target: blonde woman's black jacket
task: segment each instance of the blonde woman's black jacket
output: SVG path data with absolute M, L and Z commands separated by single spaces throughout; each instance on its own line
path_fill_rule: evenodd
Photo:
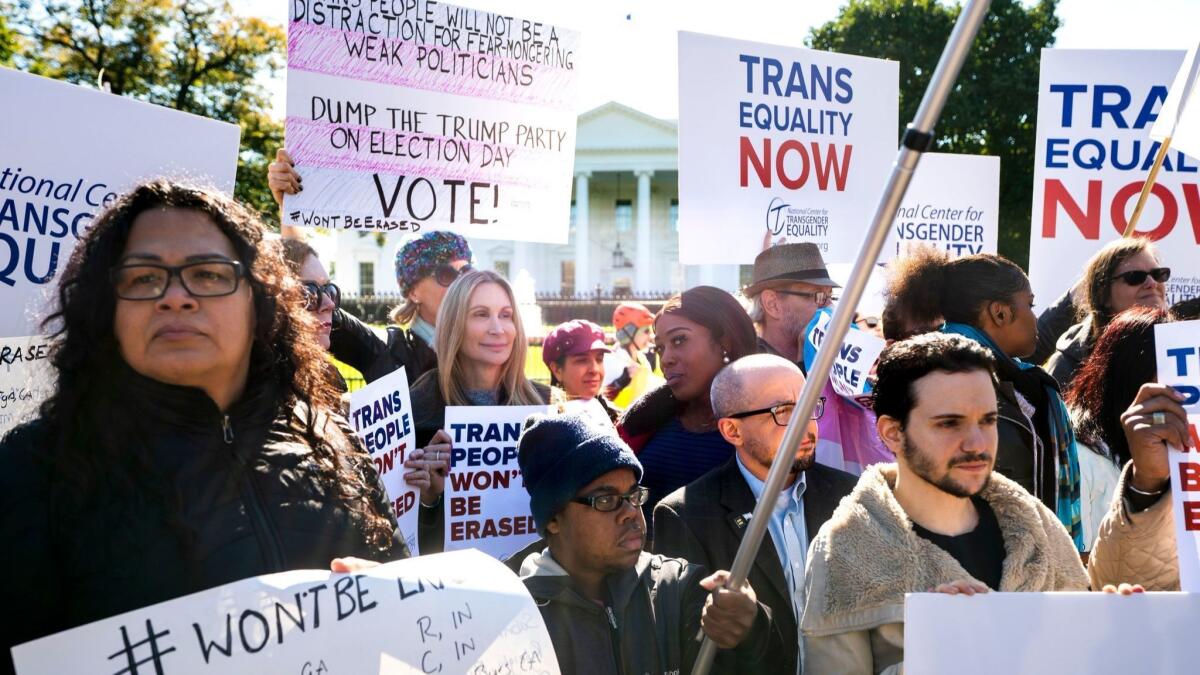
M 63 475 L 81 467 L 56 465 L 46 421 L 37 420 L 13 430 L 0 444 L 0 591 L 1 672 L 11 672 L 9 648 L 15 644 L 204 589 L 253 576 L 295 569 L 327 569 L 333 557 L 350 556 L 386 561 L 408 556 L 403 540 L 395 530 L 381 548 L 369 544 L 364 528 L 315 472 L 314 452 L 297 409 L 261 382 L 225 415 L 200 389 L 165 385 L 124 369 L 113 390 L 121 393 L 109 424 L 77 442 L 96 445 L 86 451 L 99 456 L 99 437 L 116 435 L 129 443 L 120 452 L 144 447 L 147 463 L 135 471 L 93 471 L 87 497 Z M 395 520 L 372 464 L 340 416 L 319 417 L 315 437 L 337 449 L 341 462 L 353 467 L 367 486 L 366 500 L 391 523 Z

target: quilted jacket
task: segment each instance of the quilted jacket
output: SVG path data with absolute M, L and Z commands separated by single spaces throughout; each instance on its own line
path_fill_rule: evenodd
M 1179 566 L 1175 539 L 1172 500 L 1169 491 L 1160 497 L 1154 505 L 1140 512 L 1131 512 L 1123 496 L 1132 472 L 1132 461 L 1123 470 L 1109 510 L 1101 523 L 1095 544 L 1089 560 L 1089 573 L 1093 590 L 1108 584 L 1130 583 L 1143 585 L 1147 591 L 1180 591 Z

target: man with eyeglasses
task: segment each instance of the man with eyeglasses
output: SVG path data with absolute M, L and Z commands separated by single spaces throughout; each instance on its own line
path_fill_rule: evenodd
M 752 283 L 741 292 L 752 303 L 749 312 L 759 332 L 759 348 L 761 352 L 780 356 L 795 363 L 801 362 L 800 341 L 805 329 L 818 309 L 829 306 L 833 288 L 839 286 L 830 278 L 819 249 L 814 243 L 776 244 L 756 256 L 753 269 Z
M 769 609 L 757 601 L 749 582 L 736 590 L 724 588 L 729 573 L 722 571 L 709 575 L 703 566 L 643 551 L 646 527 L 641 507 L 649 492 L 639 484 L 643 468 L 627 445 L 611 432 L 578 415 L 536 416 L 529 419 L 519 442 L 519 462 L 535 523 L 545 539 L 545 549 L 523 555 L 519 572 L 547 625 L 560 668 L 565 673 L 651 673 L 658 675 L 690 672 L 704 634 L 719 646 L 716 672 L 773 672 L 765 667 L 782 646 Z
M 729 462 L 663 499 L 654 509 L 655 552 L 678 557 L 709 567 L 725 569 L 731 567 L 757 501 L 762 498 L 767 476 L 806 380 L 796 365 L 779 356 L 760 354 L 741 358 L 722 369 L 712 383 L 711 398 L 720 433 L 737 451 Z M 748 580 L 762 602 L 770 608 L 785 645 L 766 672 L 800 673 L 798 625 L 804 602 L 803 589 L 806 551 L 810 539 L 831 515 L 841 498 L 849 494 L 857 483 L 853 475 L 814 463 L 818 419 L 822 414 L 825 401 L 822 397 L 807 424 L 805 437 L 793 458 L 786 487 L 774 499 L 775 507 L 768 525 L 769 534 L 760 547 Z

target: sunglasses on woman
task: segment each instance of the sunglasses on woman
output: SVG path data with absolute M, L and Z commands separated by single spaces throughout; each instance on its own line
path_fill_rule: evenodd
M 306 308 L 310 311 L 316 311 L 322 303 L 322 295 L 328 296 L 332 302 L 335 309 L 340 307 L 340 290 L 334 283 L 330 282 L 322 285 L 309 281 L 301 282 L 306 295 Z
M 434 278 L 438 284 L 444 287 L 448 287 L 460 276 L 473 270 L 473 267 L 469 264 L 464 265 L 458 269 L 449 264 L 442 264 L 437 267 L 433 275 Z
M 1111 277 L 1111 280 L 1121 279 L 1127 284 L 1134 287 L 1142 285 L 1146 281 L 1147 277 L 1152 277 L 1157 283 L 1164 283 L 1170 279 L 1171 273 L 1171 268 L 1161 267 L 1148 270 L 1134 270 L 1125 272 Z

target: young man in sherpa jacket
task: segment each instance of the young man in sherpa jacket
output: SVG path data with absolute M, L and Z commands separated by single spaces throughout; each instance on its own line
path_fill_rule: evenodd
M 639 483 L 643 469 L 631 450 L 608 428 L 602 428 L 581 415 L 533 416 L 519 440 L 519 462 L 536 525 L 547 541 L 517 555 L 523 581 L 541 611 L 562 672 L 583 675 L 630 674 L 677 675 L 691 672 L 703 633 L 721 648 L 714 673 L 765 673 L 764 665 L 778 658 L 783 642 L 767 608 L 757 601 L 748 582 L 738 589 L 727 589 L 728 572 L 721 571 L 711 575 L 698 565 L 642 551 L 646 528 L 641 506 L 649 493 Z
M 898 673 L 902 669 L 904 594 L 931 591 L 972 594 L 989 590 L 1035 592 L 1088 590 L 1088 578 L 1072 541 L 1055 514 L 1019 485 L 992 471 L 997 447 L 997 406 L 993 357 L 972 341 L 946 334 L 928 334 L 891 345 L 881 356 L 875 393 L 879 435 L 897 457 L 897 463 L 871 466 L 812 542 L 806 573 L 806 604 L 802 620 L 805 672 L 853 674 Z

